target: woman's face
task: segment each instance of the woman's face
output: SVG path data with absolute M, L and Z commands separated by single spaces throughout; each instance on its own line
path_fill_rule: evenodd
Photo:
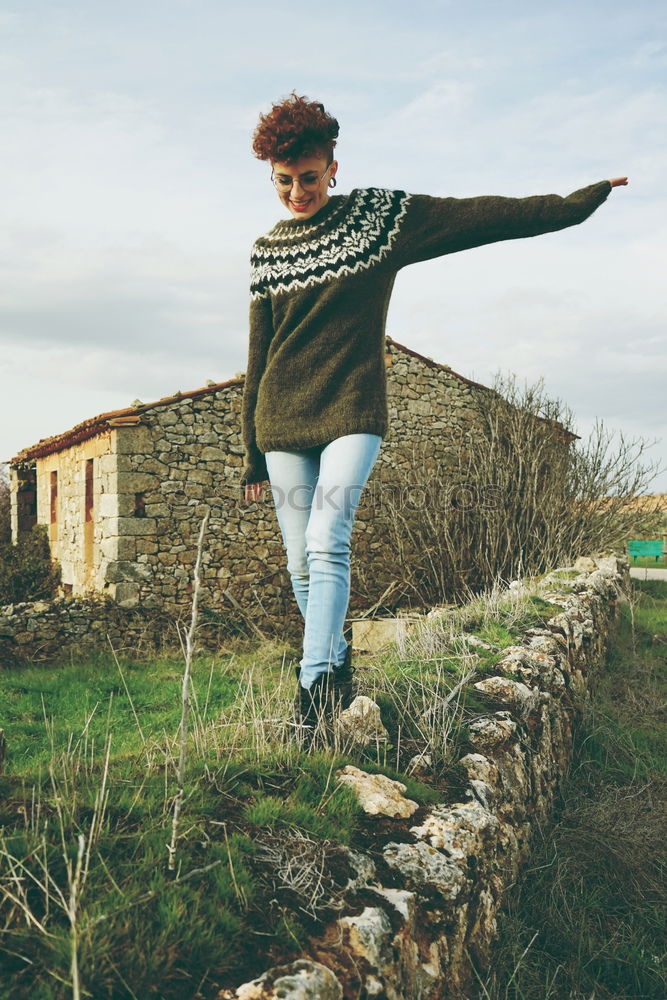
M 303 157 L 291 163 L 272 162 L 273 179 L 280 200 L 288 209 L 294 219 L 306 219 L 312 217 L 328 200 L 328 186 L 330 178 L 335 175 L 338 164 L 335 160 L 329 164 L 325 155 Z

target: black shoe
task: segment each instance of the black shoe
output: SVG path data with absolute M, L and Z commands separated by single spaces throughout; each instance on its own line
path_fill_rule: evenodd
M 354 697 L 353 686 L 354 669 L 351 661 L 352 647 L 348 644 L 344 661 L 330 672 L 320 674 L 308 690 L 299 684 L 298 705 L 299 725 L 314 729 L 320 721 L 331 722 L 335 713 L 348 707 Z
M 316 727 L 322 713 L 322 699 L 323 693 L 328 693 L 327 676 L 324 673 L 316 678 L 309 689 L 299 685 L 299 698 L 300 720 L 301 725 L 313 729 Z
M 352 645 L 348 644 L 344 661 L 339 665 L 334 668 L 333 675 L 334 702 L 343 710 L 348 708 L 354 697 L 354 668 L 352 664 Z
M 296 720 L 300 730 L 301 737 L 306 745 L 310 745 L 318 726 L 329 723 L 333 714 L 333 686 L 330 673 L 323 673 L 318 676 L 309 689 L 305 688 L 299 684 L 296 702 Z

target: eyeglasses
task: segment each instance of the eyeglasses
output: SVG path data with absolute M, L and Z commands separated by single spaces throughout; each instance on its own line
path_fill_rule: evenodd
M 293 178 L 287 175 L 275 175 L 272 170 L 271 180 L 276 189 L 281 192 L 287 192 L 291 190 L 295 181 L 298 180 L 299 184 L 304 191 L 315 191 L 332 165 L 333 161 L 327 167 L 322 175 L 318 176 L 315 172 L 307 172 L 297 178 Z

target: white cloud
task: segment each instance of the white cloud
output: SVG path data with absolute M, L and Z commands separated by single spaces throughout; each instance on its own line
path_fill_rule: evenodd
M 472 101 L 473 89 L 470 84 L 456 79 L 438 79 L 423 92 L 397 111 L 396 119 L 403 123 L 404 127 L 421 128 L 426 124 L 432 129 L 441 115 L 462 114 L 470 105 Z
M 469 376 L 488 382 L 497 367 L 533 378 L 541 376 L 585 420 L 597 415 L 663 435 L 666 216 L 662 187 L 666 169 L 663 13 L 648 0 L 628 11 L 582 2 L 455 5 L 448 2 L 346 4 L 308 16 L 306 41 L 295 37 L 295 14 L 265 0 L 235 9 L 210 1 L 83 6 L 74 0 L 55 6 L 31 0 L 14 11 L 0 14 L 0 125 L 3 135 L 0 189 L 12 195 L 4 199 L 0 229 L 0 368 L 5 406 L 22 417 L 17 431 L 2 421 L 0 454 L 6 454 L 92 414 L 234 374 L 246 366 L 247 253 L 253 238 L 282 215 L 262 165 L 249 152 L 257 113 L 293 88 L 323 100 L 341 119 L 339 192 L 367 183 L 443 195 L 563 193 L 611 174 L 627 173 L 631 179 L 583 226 L 558 234 L 485 248 L 414 267 L 398 276 L 387 332 Z
M 628 60 L 633 66 L 641 68 L 648 67 L 652 69 L 658 66 L 664 66 L 667 62 L 667 43 L 662 39 L 655 39 L 642 43 L 631 55 Z

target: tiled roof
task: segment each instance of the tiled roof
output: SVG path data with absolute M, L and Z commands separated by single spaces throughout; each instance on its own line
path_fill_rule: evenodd
M 10 460 L 10 466 L 19 466 L 62 450 L 93 437 L 110 427 L 133 423 L 126 418 L 136 417 L 147 410 L 160 406 L 213 393 L 228 386 L 243 383 L 244 377 L 237 377 L 226 381 L 205 386 L 201 388 L 164 397 L 152 402 L 139 404 L 115 411 L 110 411 L 85 420 L 67 431 L 41 440 L 35 444 L 24 449 Z
M 150 409 L 180 401 L 210 394 L 233 385 L 243 385 L 245 375 L 222 382 L 214 383 L 200 388 L 163 397 L 155 401 L 104 413 L 83 421 L 67 431 L 44 439 L 22 450 L 10 460 L 10 466 L 21 466 L 62 450 L 96 436 L 111 427 L 134 423 L 131 419 Z M 385 340 L 399 350 L 420 360 L 428 366 L 445 371 L 455 378 L 471 386 L 492 391 L 487 386 L 469 379 L 454 371 L 450 366 L 436 362 L 387 336 Z M 572 439 L 578 437 L 562 429 Z

